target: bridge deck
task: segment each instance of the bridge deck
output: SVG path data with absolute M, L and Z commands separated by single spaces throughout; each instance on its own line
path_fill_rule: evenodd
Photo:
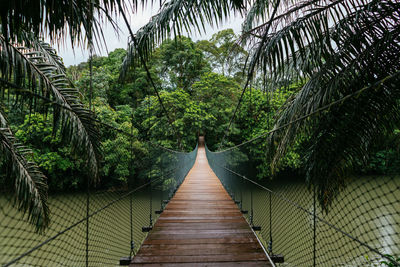
M 178 190 L 159 218 L 138 252 L 129 266 L 233 266 L 237 265 L 250 266 L 272 266 L 253 232 L 239 210 L 209 166 L 206 156 L 204 145 L 200 143 L 195 164 Z

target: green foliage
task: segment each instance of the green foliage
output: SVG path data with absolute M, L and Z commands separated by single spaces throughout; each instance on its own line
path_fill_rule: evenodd
M 47 177 L 48 186 L 50 191 L 61 191 L 75 189 L 79 188 L 84 180 L 84 164 L 83 160 L 75 156 L 71 149 L 66 145 L 62 143 L 60 132 L 53 133 L 52 119 L 52 115 L 44 115 L 35 113 L 37 114 L 26 115 L 23 124 L 16 126 L 17 130 L 15 134 L 18 139 L 33 149 L 33 158 Z
M 167 118 L 163 114 L 161 107 L 155 96 L 151 96 L 145 99 L 139 107 L 135 111 L 134 120 L 135 118 L 135 125 L 139 125 L 142 130 L 141 134 L 142 138 L 146 138 L 163 146 L 170 148 L 176 148 L 178 144 L 178 141 L 180 141 L 183 148 L 188 151 L 192 150 L 197 141 L 197 134 L 203 122 L 207 117 L 196 102 L 194 102 L 186 91 L 180 89 L 170 92 L 161 90 L 160 95 L 165 107 L 171 116 L 173 125 L 182 140 L 176 140 L 174 131 L 169 124 Z
M 98 100 L 95 101 L 96 113 L 101 121 L 121 131 L 119 132 L 103 127 L 102 132 L 102 143 L 104 155 L 104 161 L 102 165 L 102 186 L 106 188 L 117 188 L 126 187 L 141 166 L 143 157 L 147 153 L 144 144 L 137 139 L 138 131 L 132 127 L 131 120 L 132 112 L 132 108 L 126 105 L 118 106 L 114 109 Z M 128 136 L 123 133 L 129 133 L 133 136 Z
M 93 68 L 92 75 L 92 87 L 93 85 L 92 99 L 101 98 L 113 105 L 124 104 L 129 104 L 132 100 L 130 96 L 132 90 L 130 81 L 124 84 L 119 83 L 119 72 L 123 58 L 126 54 L 125 49 L 117 49 L 109 53 L 107 57 L 93 56 L 92 61 Z M 70 66 L 67 70 L 68 75 L 77 87 L 81 89 L 81 92 L 87 100 L 90 96 L 89 87 L 90 89 L 90 81 L 89 62 L 83 62 L 76 66 Z
M 312 1 L 306 1 L 302 4 L 298 1 L 292 1 L 285 5 L 285 11 L 281 14 L 281 9 L 284 3 L 280 1 L 265 2 L 256 0 L 250 9 L 244 24 L 244 40 L 256 45 L 252 51 L 249 67 L 252 75 L 256 69 L 263 69 L 266 85 L 274 87 L 283 80 L 306 81 L 300 90 L 278 115 L 275 127 L 280 128 L 270 140 L 275 152 L 273 163 L 273 168 L 278 167 L 281 160 L 300 135 L 306 135 L 310 141 L 305 144 L 304 165 L 307 182 L 316 186 L 318 198 L 322 207 L 328 207 L 346 183 L 347 177 L 357 166 L 359 161 L 363 162 L 374 149 L 376 139 L 387 132 L 391 132 L 400 126 L 400 94 L 399 63 L 400 49 L 398 45 L 400 24 L 392 24 L 392 20 L 398 20 L 399 3 L 391 1 L 339 1 L 334 3 L 322 2 L 317 8 Z M 270 23 L 265 23 L 256 28 L 254 24 L 265 17 L 271 18 L 270 10 L 278 11 Z M 313 116 L 306 119 L 310 113 Z
M 99 40 L 103 37 L 102 24 L 106 21 L 110 23 L 115 30 L 119 29 L 113 20 L 113 13 L 118 9 L 117 1 L 101 0 L 93 0 L 89 6 L 86 1 L 54 1 L 50 2 L 39 0 L 23 0 L 21 1 L 3 1 L 2 6 L 0 30 L 2 35 L 8 39 L 21 41 L 25 35 L 31 35 L 36 38 L 39 37 L 48 37 L 55 42 L 65 42 L 68 37 L 73 45 L 82 45 L 91 42 L 87 35 L 91 32 L 93 40 Z M 126 12 L 127 8 L 124 4 L 122 12 Z
M 238 135 L 234 136 L 231 135 L 231 140 L 233 139 L 236 144 L 255 138 L 261 135 L 265 134 L 266 136 L 255 142 L 247 152 L 252 160 L 254 165 L 257 170 L 256 174 L 258 178 L 262 179 L 268 177 L 272 177 L 273 171 L 271 168 L 271 156 L 269 143 L 264 141 L 268 138 L 268 132 L 272 130 L 275 123 L 277 113 L 284 105 L 287 101 L 295 92 L 298 86 L 292 84 L 290 87 L 277 90 L 272 94 L 268 92 L 263 92 L 257 89 L 251 88 L 244 94 L 241 106 L 237 114 L 235 124 L 240 130 Z M 298 170 L 302 163 L 301 157 L 302 151 L 301 146 L 304 139 L 298 138 L 295 143 L 288 151 L 281 160 L 280 168 L 275 170 L 275 173 L 285 169 Z
M 183 31 L 193 32 L 192 26 L 200 32 L 204 30 L 206 23 L 213 25 L 217 25 L 221 23 L 223 19 L 228 17 L 236 12 L 245 11 L 245 6 L 243 1 L 234 0 L 230 1 L 222 0 L 217 2 L 209 1 L 195 1 L 173 0 L 171 1 L 163 2 L 158 14 L 152 17 L 148 24 L 142 27 L 135 35 L 135 39 L 129 41 L 128 48 L 128 52 L 123 65 L 122 72 L 122 76 L 127 72 L 131 66 L 139 62 L 139 55 L 145 59 L 149 59 L 156 46 L 170 37 L 173 31 L 175 37 L 180 36 Z
M 205 134 L 209 145 L 212 146 L 218 142 L 221 134 L 224 130 L 237 101 L 239 92 L 239 85 L 232 79 L 216 73 L 205 73 L 200 79 L 191 86 L 191 96 L 186 90 L 178 89 L 171 91 L 161 91 L 160 95 L 163 102 L 172 119 L 172 124 L 178 133 L 183 148 L 188 151 L 192 150 L 196 143 L 198 134 Z M 164 146 L 172 148 L 176 148 L 178 143 L 176 139 L 174 131 L 169 124 L 167 119 L 161 109 L 160 105 L 155 96 L 150 96 L 145 99 L 135 111 L 134 120 L 134 125 L 140 129 L 141 137 L 145 139 L 147 138 Z
M 201 50 L 197 48 L 194 42 L 188 37 L 179 36 L 172 40 L 165 40 L 155 52 L 153 53 L 152 62 L 156 69 L 158 74 L 163 80 L 163 88 L 167 90 L 172 90 L 176 88 L 182 89 L 190 93 L 192 84 L 200 78 L 202 74 L 210 70 L 209 64 L 205 59 Z
M 6 116 L 3 107 L 0 105 L 0 164 L 1 170 L 5 172 L 0 175 L 0 183 L 2 191 L 7 189 L 14 194 L 14 199 L 13 204 L 19 211 L 23 212 L 24 217 L 35 226 L 38 232 L 43 231 L 48 225 L 50 221 L 49 214 L 49 209 L 47 201 L 48 191 L 47 179 L 39 169 L 36 163 L 32 162 L 32 151 L 28 148 L 20 143 L 15 137 L 13 132 L 10 127 Z
M 82 190 L 86 187 L 85 168 L 85 164 L 82 158 L 76 156 L 70 148 L 61 141 L 60 131 L 53 132 L 52 119 L 52 115 L 37 114 L 26 115 L 23 123 L 14 127 L 16 130 L 16 137 L 21 141 L 28 145 L 33 151 L 33 158 L 40 168 L 48 178 L 47 180 L 50 191 Z M 146 150 L 142 142 L 134 138 L 139 132 L 134 128 L 132 132 L 132 138 L 124 134 L 108 128 L 102 128 L 101 136 L 104 158 L 102 162 L 100 171 L 101 181 L 98 187 L 109 188 L 123 188 L 127 186 L 132 175 L 136 174 L 142 163 L 141 159 L 146 154 Z M 100 120 L 122 131 L 129 133 L 131 132 L 131 122 L 132 108 L 126 105 L 122 106 L 118 106 L 114 109 L 107 105 L 99 98 L 94 103 L 97 115 Z
M 240 86 L 233 79 L 220 74 L 212 73 L 206 73 L 199 81 L 193 84 L 193 98 L 198 104 L 203 112 L 207 115 L 203 118 L 203 122 L 200 129 L 200 132 L 205 135 L 208 146 L 212 149 L 216 149 L 216 146 L 221 139 L 237 103 L 240 91 Z
M 244 77 L 243 73 L 245 61 L 247 54 L 243 47 L 239 45 L 237 37 L 232 29 L 226 29 L 214 34 L 210 40 L 202 40 L 197 42 L 196 46 L 203 51 L 207 60 L 209 61 L 213 69 L 213 71 L 226 76 L 234 78 L 238 83 L 242 82 Z
M 26 42 L 17 42 L 13 39 L 8 39 L 0 34 L 0 43 L 1 49 L 0 64 L 1 96 L 6 92 L 14 97 L 1 98 L 1 104 L 10 105 L 10 100 L 14 99 L 21 109 L 47 114 L 52 111 L 54 131 L 60 130 L 60 136 L 62 141 L 70 146 L 75 154 L 79 154 L 85 161 L 85 168 L 91 173 L 90 177 L 93 183 L 98 182 L 99 174 L 100 146 L 99 138 L 93 113 L 84 107 L 78 91 L 72 86 L 65 73 L 65 67 L 61 59 L 50 45 L 34 37 L 28 32 L 22 32 L 20 36 Z M 14 184 L 16 202 L 20 210 L 26 212 L 31 222 L 37 226 L 36 230 L 43 230 L 49 222 L 47 203 L 47 188 L 46 177 L 38 170 L 38 166 L 32 161 L 30 151 L 23 148 L 24 146 L 17 141 L 8 123 L 3 108 L 0 108 L 1 118 L 1 137 L 0 147 L 1 157 L 8 166 L 7 173 L 11 178 L 8 185 Z
M 396 129 L 392 133 L 388 133 L 382 136 L 382 138 L 378 139 L 375 145 L 366 161 L 367 162 L 358 162 L 357 170 L 363 173 L 371 174 L 391 174 L 400 172 L 400 130 Z

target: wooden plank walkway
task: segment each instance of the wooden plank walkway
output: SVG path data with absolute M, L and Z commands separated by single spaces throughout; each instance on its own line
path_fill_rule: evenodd
M 205 154 L 204 141 L 200 139 L 196 161 L 186 178 L 159 218 L 129 266 L 240 266 L 272 266 L 253 232 L 232 199 L 225 190 L 219 180 L 210 167 Z

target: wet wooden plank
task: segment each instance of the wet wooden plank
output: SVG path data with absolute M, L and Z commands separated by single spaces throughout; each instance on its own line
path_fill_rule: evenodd
M 243 250 L 247 250 L 247 249 L 251 250 L 261 248 L 258 246 L 259 245 L 254 243 L 234 244 L 227 246 L 224 244 L 210 244 L 206 243 L 208 244 L 162 244 L 144 245 L 141 247 L 142 251 L 148 251 L 152 250 L 157 251 L 155 250 L 162 251 L 170 251 L 191 250 L 197 250 L 199 254 L 200 253 L 201 253 L 203 249 L 205 250 L 209 249 L 216 250 L 224 249 L 222 250 L 236 250 L 238 251 Z
M 260 252 L 240 253 L 241 252 L 237 253 L 226 254 L 210 255 L 153 255 L 149 256 L 140 254 L 135 256 L 134 263 L 154 263 L 152 262 L 161 263 L 194 263 L 217 262 L 227 262 L 250 261 L 263 261 L 265 258 L 265 254 Z
M 204 255 L 202 256 L 209 255 L 222 255 L 242 253 L 255 253 L 253 252 L 263 253 L 262 249 L 257 247 L 237 246 L 224 246 L 219 248 L 209 247 L 205 247 L 200 250 L 198 247 L 195 247 L 190 249 L 186 248 L 187 245 L 181 246 L 174 249 L 143 248 L 141 252 L 141 256 L 152 256 L 155 252 L 160 256 L 189 256 L 193 255 L 195 256 Z
M 224 244 L 228 246 L 228 245 L 233 244 L 240 244 L 257 243 L 257 239 L 255 237 L 247 238 L 240 238 L 231 237 L 227 238 L 210 238 L 188 239 L 175 239 L 172 243 L 172 240 L 168 239 L 146 239 L 143 244 L 147 245 L 148 244 L 172 244 L 170 243 L 179 244 Z M 140 249 L 138 253 L 139 255 L 140 251 Z
M 239 210 L 209 166 L 205 154 L 204 145 L 200 143 L 196 161 L 186 178 L 159 218 L 129 266 L 239 266 L 272 266 L 269 261 L 257 239 Z
M 237 266 L 262 267 L 269 266 L 271 265 L 266 265 L 266 263 L 262 261 L 243 261 L 241 262 L 218 262 L 196 263 L 190 263 L 190 267 L 224 267 Z M 186 263 L 161 263 L 163 264 L 157 263 L 151 263 L 149 264 L 136 264 L 133 266 L 142 267 L 179 267 L 188 266 L 188 264 Z

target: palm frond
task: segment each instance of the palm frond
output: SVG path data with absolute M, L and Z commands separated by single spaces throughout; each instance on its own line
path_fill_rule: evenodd
M 63 140 L 70 143 L 75 152 L 80 155 L 84 155 L 93 182 L 97 182 L 99 177 L 98 173 L 100 156 L 100 150 L 99 133 L 94 114 L 89 110 L 85 108 L 79 98 L 79 92 L 69 82 L 64 72 L 60 71 L 60 66 L 55 62 L 51 62 L 46 54 L 49 51 L 31 49 L 21 46 L 11 45 L 2 37 L 0 37 L 0 50 L 1 54 L 0 61 L 0 65 L 1 79 L 13 84 L 15 88 L 23 88 L 22 94 L 26 93 L 30 97 L 36 95 L 53 100 L 56 105 L 53 104 L 55 128 L 60 124 Z M 35 47 L 43 49 L 43 45 Z
M 261 52 L 258 57 L 254 52 L 250 57 L 250 67 L 258 66 L 264 70 L 265 80 L 269 82 L 269 88 L 274 88 L 283 80 L 294 82 L 301 80 L 306 83 L 295 96 L 283 108 L 278 117 L 275 129 L 283 128 L 273 134 L 270 141 L 273 145 L 274 157 L 272 168 L 277 168 L 282 157 L 300 133 L 306 133 L 312 136 L 307 151 L 305 166 L 308 181 L 317 187 L 321 204 L 326 208 L 343 184 L 346 172 L 356 160 L 364 160 L 373 138 L 383 131 L 390 131 L 395 125 L 399 125 L 398 106 L 400 82 L 397 74 L 400 69 L 400 25 L 399 2 L 388 1 L 364 0 L 349 1 L 345 0 L 331 1 L 322 1 L 310 0 L 305 2 L 289 1 L 290 7 L 273 19 L 273 27 L 266 31 L 266 25 L 254 28 L 246 38 L 248 42 L 256 47 Z M 299 119 L 314 113 L 323 107 L 357 92 L 361 88 L 369 88 L 360 95 L 333 107 L 328 111 L 319 113 L 307 119 Z M 375 82 L 383 80 L 383 85 L 379 82 L 377 87 Z
M 69 0 L 65 1 L 59 0 L 50 1 L 34 0 L 22 0 L 20 1 L 2 1 L 2 7 L 0 11 L 0 31 L 6 40 L 13 42 L 22 42 L 24 34 L 29 32 L 36 38 L 48 36 L 55 42 L 64 42 L 68 36 L 73 46 L 93 41 L 86 38 L 89 32 L 93 34 L 93 38 L 99 41 L 104 40 L 102 25 L 104 21 L 108 21 L 116 31 L 118 27 L 113 19 L 113 15 L 117 15 L 118 2 L 121 2 L 126 11 L 126 6 L 124 2 L 120 0 L 95 0 L 91 1 L 81 0 Z M 132 0 L 133 6 L 136 7 L 138 1 Z
M 336 26 L 341 30 L 336 37 L 339 45 L 337 50 L 333 53 L 328 54 L 322 59 L 317 60 L 318 56 L 311 62 L 296 65 L 305 67 L 297 70 L 302 72 L 307 77 L 308 81 L 292 101 L 288 103 L 287 108 L 283 110 L 277 123 L 277 127 L 307 114 L 311 113 L 322 106 L 326 105 L 343 96 L 359 89 L 369 84 L 373 84 L 375 80 L 397 72 L 400 67 L 400 60 L 399 56 L 400 48 L 399 38 L 400 26 L 393 27 L 377 34 L 372 38 L 360 32 L 368 26 L 359 21 L 362 30 L 356 30 L 352 25 L 345 24 Z M 287 128 L 285 136 L 292 136 L 299 128 L 302 123 L 297 123 Z M 290 142 L 291 138 L 285 138 L 281 144 L 282 149 L 277 150 L 283 152 Z M 307 51 L 316 50 L 316 47 L 309 46 Z M 358 83 L 354 87 L 354 81 L 362 81 Z M 283 154 L 277 153 L 276 158 L 280 157 Z
M 32 36 L 33 37 L 29 38 L 30 42 L 30 47 L 31 47 L 36 51 L 40 51 L 40 57 L 43 57 L 41 58 L 34 58 L 37 59 L 41 59 L 41 60 L 50 62 L 53 65 L 57 67 L 59 72 L 61 72 L 65 73 L 66 71 L 66 67 L 64 66 L 63 59 L 59 56 L 54 48 L 49 44 L 41 40 L 36 39 Z
M 398 101 L 400 98 L 400 91 L 398 87 L 400 80 L 400 76 L 398 75 L 373 90 L 366 91 L 357 98 L 350 98 L 341 105 L 332 107 L 329 112 L 319 117 L 312 127 L 310 141 L 305 159 L 306 173 L 306 177 L 309 183 L 317 187 L 317 195 L 322 207 L 327 208 L 334 198 L 345 185 L 345 179 L 348 173 L 354 166 L 357 161 L 363 162 L 367 162 L 367 156 L 370 149 L 378 138 L 386 133 L 392 133 L 394 129 L 400 126 L 400 106 Z
M 254 32 L 254 34 L 258 34 L 253 29 L 255 25 L 255 23 L 260 22 L 264 22 L 267 18 L 270 12 L 271 6 L 272 6 L 274 1 L 266 0 L 257 0 L 252 3 L 252 4 L 249 9 L 246 13 L 245 19 L 242 25 L 242 31 L 245 33 Z
M 296 4 L 288 10 L 294 10 L 274 20 L 274 25 L 270 32 L 263 32 L 264 27 L 256 28 L 253 33 L 257 33 L 258 38 L 248 34 L 246 40 L 263 52 L 258 56 L 250 55 L 251 61 L 250 66 L 259 64 L 265 71 L 268 81 L 275 81 L 283 78 L 291 80 L 297 79 L 299 75 L 308 78 L 318 71 L 318 66 L 338 55 L 340 49 L 342 57 L 353 56 L 342 53 L 353 53 L 363 47 L 369 47 L 375 35 L 379 36 L 387 28 L 392 30 L 396 26 L 394 22 L 399 19 L 397 11 L 400 4 L 387 1 L 351 1 L 341 0 L 332 2 L 328 1 L 313 1 L 302 3 L 300 10 Z M 358 39 L 356 44 L 362 47 L 352 47 L 351 38 Z M 266 36 L 267 41 L 261 43 L 260 38 Z M 299 13 L 303 16 L 292 16 Z
M 225 0 L 219 1 L 211 0 L 192 0 L 188 1 L 182 0 L 171 0 L 164 3 L 158 13 L 151 18 L 150 22 L 137 31 L 135 38 L 138 44 L 136 46 L 133 40 L 128 41 L 128 51 L 123 63 L 121 70 L 121 78 L 124 78 L 129 68 L 135 63 L 139 63 L 139 54 L 148 59 L 155 46 L 171 36 L 173 34 L 175 37 L 180 35 L 185 31 L 190 34 L 193 26 L 200 34 L 204 30 L 207 23 L 212 26 L 221 24 L 223 20 L 235 14 L 235 12 L 240 12 L 244 10 L 243 1 L 233 0 Z
M 4 162 L 11 163 L 10 174 L 14 179 L 15 203 L 19 210 L 27 213 L 27 219 L 35 226 L 37 231 L 43 231 L 48 225 L 50 220 L 49 215 L 49 210 L 47 202 L 47 179 L 39 170 L 38 166 L 34 163 L 28 160 L 32 151 L 28 149 L 19 143 L 17 141 L 9 127 L 4 111 L 0 108 L 0 149 L 1 157 Z

